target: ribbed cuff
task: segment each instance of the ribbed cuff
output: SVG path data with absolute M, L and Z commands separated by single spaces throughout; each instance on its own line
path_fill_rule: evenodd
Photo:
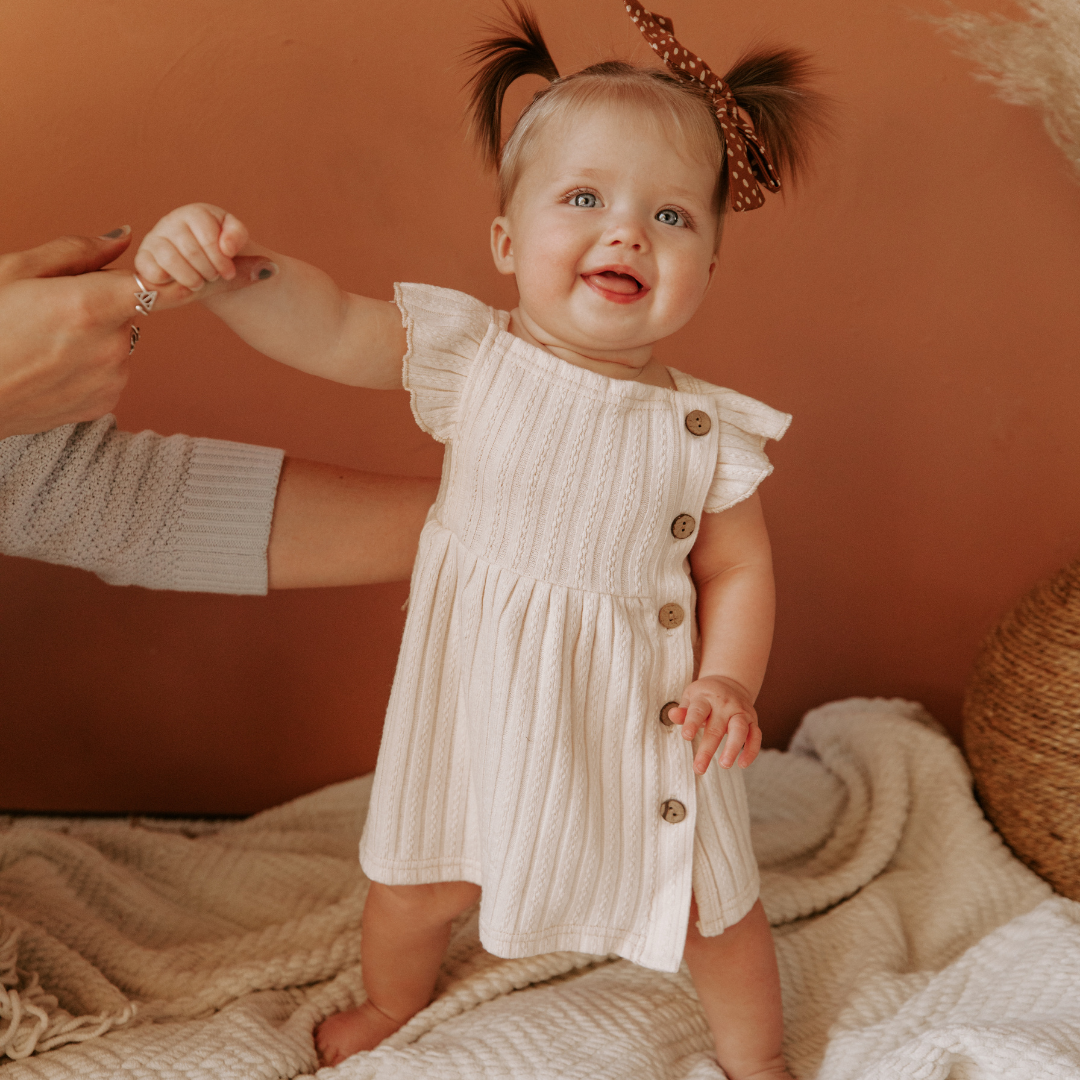
M 268 588 L 267 549 L 278 481 L 284 453 L 280 450 L 199 437 L 194 442 L 181 501 L 180 522 L 173 540 L 175 555 L 173 590 L 264 595 Z

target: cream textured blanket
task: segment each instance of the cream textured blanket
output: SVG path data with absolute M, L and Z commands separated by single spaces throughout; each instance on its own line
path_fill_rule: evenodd
M 789 1061 L 796 1076 L 826 1080 L 1080 1078 L 1080 905 L 1060 898 L 1012 857 L 980 815 L 961 756 L 915 705 L 898 701 L 848 700 L 809 713 L 788 753 L 766 752 L 749 772 L 755 846 L 763 868 L 763 900 L 775 928 L 784 988 Z M 86 823 L 52 829 L 16 824 L 0 833 L 0 1068 L 3 1080 L 127 1078 L 218 1080 L 293 1077 L 314 1071 L 311 1030 L 321 1016 L 352 1004 L 360 991 L 358 930 L 365 889 L 355 856 L 370 779 L 337 785 L 218 831 L 192 837 L 128 824 Z M 723 1076 L 709 1055 L 707 1029 L 687 976 L 643 970 L 626 961 L 563 953 L 505 962 L 479 949 L 474 911 L 458 923 L 436 1001 L 381 1047 L 320 1074 L 320 1080 L 458 1080 L 540 1078 L 704 1080 Z

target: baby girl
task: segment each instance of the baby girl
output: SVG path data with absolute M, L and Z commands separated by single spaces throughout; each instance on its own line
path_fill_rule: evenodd
M 561 79 L 532 17 L 519 9 L 514 30 L 475 49 L 474 120 L 498 175 L 500 213 L 490 228 L 495 267 L 516 279 L 519 306 L 507 313 L 445 287 L 397 285 L 394 303 L 344 293 L 320 270 L 255 245 L 236 218 L 206 203 L 182 207 L 161 220 L 138 251 L 137 272 L 150 286 L 174 279 L 192 288 L 231 272 L 237 254 L 269 256 L 280 270 L 264 287 L 206 298 L 207 305 L 255 348 L 294 367 L 351 385 L 408 389 L 418 425 L 447 446 L 441 488 L 424 530 L 359 860 L 372 883 L 363 918 L 364 1003 L 321 1023 L 316 1042 L 327 1065 L 375 1046 L 429 1003 L 455 916 L 480 899 L 480 940 L 498 957 L 520 957 L 559 949 L 618 955 L 656 969 L 675 972 L 685 958 L 713 1037 L 717 1059 L 732 1079 L 785 1076 L 780 989 L 771 933 L 762 908 L 740 767 L 753 761 L 762 740 L 754 707 L 770 648 L 774 605 L 770 550 L 756 488 L 771 470 L 762 445 L 784 433 L 789 417 L 751 399 L 658 363 L 653 349 L 692 318 L 713 279 L 724 211 L 753 209 L 798 166 L 817 100 L 803 89 L 806 60 L 790 52 L 754 54 L 720 79 L 673 38 L 670 20 L 627 6 L 663 67 L 606 62 Z M 502 145 L 498 122 L 507 85 L 528 72 L 548 78 Z

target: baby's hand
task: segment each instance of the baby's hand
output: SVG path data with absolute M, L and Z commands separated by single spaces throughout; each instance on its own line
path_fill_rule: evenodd
M 748 766 L 756 757 L 760 749 L 762 736 L 750 694 L 735 680 L 720 676 L 705 676 L 690 684 L 684 692 L 679 707 L 670 710 L 669 719 L 682 726 L 682 736 L 691 741 L 702 728 L 704 733 L 694 760 L 694 771 L 703 775 L 726 733 L 727 741 L 718 763 L 725 769 L 730 768 L 738 758 L 742 768 Z
M 143 240 L 135 259 L 135 271 L 147 285 L 163 285 L 174 280 L 194 291 L 219 277 L 231 281 L 237 272 L 233 260 L 249 240 L 247 229 L 238 219 L 220 208 L 207 203 L 196 203 L 184 206 L 163 217 Z

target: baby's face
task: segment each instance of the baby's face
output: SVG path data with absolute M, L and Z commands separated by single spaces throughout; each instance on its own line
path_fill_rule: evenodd
M 629 105 L 577 109 L 565 122 L 549 122 L 519 182 L 506 215 L 493 224 L 492 242 L 496 263 L 501 272 L 515 275 L 520 296 L 519 311 L 533 336 L 550 347 L 598 357 L 619 356 L 640 367 L 650 360 L 652 344 L 683 327 L 701 303 L 716 263 L 717 214 L 714 206 L 715 170 L 691 154 L 673 123 Z

